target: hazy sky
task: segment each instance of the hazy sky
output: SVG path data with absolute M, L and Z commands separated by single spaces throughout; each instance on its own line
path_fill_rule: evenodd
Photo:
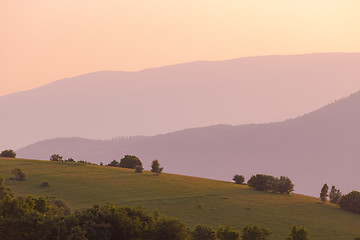
M 198 60 L 220 60 L 246 56 L 277 54 L 290 54 L 320 52 L 360 52 L 360 0 L 196 0 L 30 0 L 0 0 L 0 95 L 36 87 L 66 77 L 102 70 L 120 70 L 131 71 L 158 66 Z

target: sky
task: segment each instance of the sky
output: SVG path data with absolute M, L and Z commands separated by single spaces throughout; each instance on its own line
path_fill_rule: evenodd
M 59 79 L 102 70 L 136 71 L 147 68 L 200 60 L 222 60 L 241 57 L 279 54 L 283 55 L 322 52 L 360 52 L 360 0 L 253 0 L 138 0 L 0 0 L 0 96 L 41 86 Z

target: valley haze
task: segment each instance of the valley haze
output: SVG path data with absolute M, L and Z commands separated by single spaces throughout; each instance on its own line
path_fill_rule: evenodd
M 217 179 L 230 180 L 234 174 L 243 174 L 248 178 L 253 174 L 260 173 L 289 176 L 294 182 L 296 192 L 316 196 L 323 183 L 334 184 L 344 192 L 359 189 L 357 172 L 360 153 L 356 144 L 359 140 L 360 132 L 357 124 L 360 120 L 360 94 L 356 93 L 347 98 L 300 117 L 296 117 L 354 92 L 354 86 L 360 83 L 360 53 L 326 53 L 285 56 L 253 57 L 214 62 L 196 62 L 146 70 L 138 72 L 98 72 L 56 82 L 38 89 L 6 96 L 0 98 L 0 107 L 10 112 L 13 117 L 0 120 L 7 126 L 2 133 L 4 142 L 18 147 L 44 139 L 59 138 L 30 145 L 17 151 L 19 157 L 47 160 L 51 154 L 57 153 L 80 160 L 107 163 L 114 159 L 119 160 L 125 153 L 139 156 L 147 167 L 153 159 L 159 159 L 168 172 Z M 112 141 L 90 140 L 78 138 L 63 138 L 73 136 L 87 138 L 102 139 L 125 135 L 156 135 L 152 137 L 141 137 L 120 138 Z M 294 119 L 279 122 L 288 118 Z M 174 132 L 157 135 L 165 132 Z
M 201 61 L 149 69 L 137 72 L 106 71 L 87 74 L 57 81 L 51 84 L 25 92 L 20 92 L 0 97 L 0 107 L 7 117 L 0 118 L 0 126 L 7 126 L 1 129 L 0 147 L 17 149 L 41 140 L 62 137 L 79 137 L 95 139 L 108 139 L 118 136 L 152 135 L 176 131 L 182 129 L 222 124 L 239 125 L 243 124 L 275 122 L 296 117 L 315 110 L 338 99 L 342 98 L 360 89 L 360 53 L 320 53 L 299 55 L 247 57 L 223 61 Z

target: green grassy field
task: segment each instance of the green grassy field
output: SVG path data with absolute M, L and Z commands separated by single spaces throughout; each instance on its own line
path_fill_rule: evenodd
M 52 196 L 65 201 L 72 209 L 81 209 L 97 204 L 109 203 L 127 206 L 141 205 L 150 210 L 159 209 L 162 214 L 178 218 L 186 223 L 191 227 L 199 223 L 215 227 L 219 225 L 230 225 L 240 228 L 246 225 L 254 224 L 268 228 L 272 231 L 271 239 L 285 239 L 293 224 L 305 226 L 309 231 L 313 240 L 338 240 L 347 239 L 352 240 L 360 231 L 360 215 L 348 212 L 327 204 L 321 204 L 318 199 L 297 194 L 285 195 L 259 192 L 230 182 L 219 181 L 164 173 L 156 175 L 146 171 L 142 174 L 136 173 L 132 170 L 103 166 L 32 160 L 0 158 L 0 175 L 6 179 L 5 183 L 18 195 Z M 11 175 L 10 171 L 14 168 L 19 168 L 26 173 L 27 180 L 23 181 L 10 180 Z M 42 181 L 48 181 L 51 185 L 46 188 L 39 187 Z

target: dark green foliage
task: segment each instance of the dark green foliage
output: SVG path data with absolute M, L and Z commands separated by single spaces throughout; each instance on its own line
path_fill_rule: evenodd
M 9 149 L 8 150 L 4 150 L 0 153 L 0 157 L 15 158 L 16 156 L 16 154 L 13 150 Z
M 282 176 L 278 179 L 277 180 L 277 192 L 282 193 L 288 193 L 288 194 L 293 191 L 294 191 L 294 185 L 288 177 Z
M 160 166 L 159 161 L 157 160 L 153 160 L 152 163 L 151 168 L 151 172 L 153 172 L 157 174 L 160 174 L 162 172 L 163 168 L 161 167 Z
M 84 164 L 90 164 L 95 165 L 97 164 L 87 161 L 86 161 L 81 160 L 77 161 L 77 163 Z
M 72 158 L 67 158 L 69 159 L 65 160 L 65 162 L 77 162 Z
M 355 240 L 360 240 L 360 236 L 358 236 L 353 239 Z
M 270 191 L 276 189 L 276 178 L 272 176 L 268 175 L 260 174 L 256 174 L 258 175 L 254 175 L 247 181 L 248 186 L 254 189 L 261 191 Z
M 13 169 L 11 172 L 14 176 L 15 177 L 10 179 L 14 180 L 25 180 L 26 176 L 24 172 L 23 172 L 19 169 Z
M 95 206 L 82 212 L 78 212 L 75 216 L 79 219 L 81 228 L 87 231 L 86 235 L 89 240 L 106 239 L 127 239 L 146 238 L 151 235 L 152 227 L 154 224 L 154 218 L 142 208 L 134 208 L 120 207 L 112 205 L 104 205 L 103 207 Z
M 138 173 L 142 173 L 143 169 L 142 165 L 137 165 L 135 168 L 135 172 Z
M 242 229 L 242 234 L 241 236 L 243 240 L 267 240 L 269 236 L 272 233 L 268 230 L 263 228 L 261 229 L 256 226 L 247 226 Z
M 172 218 L 160 217 L 155 223 L 153 232 L 151 234 L 151 239 L 154 240 L 182 240 L 189 239 L 188 232 L 188 231 L 184 223 L 183 223 L 177 219 Z
M 12 240 L 16 239 L 27 240 L 36 240 L 40 239 L 49 240 L 57 239 L 76 240 L 133 240 L 137 239 L 158 240 L 184 240 L 189 239 L 188 230 L 184 223 L 176 219 L 150 214 L 143 208 L 139 207 L 133 208 L 110 205 L 97 206 L 72 214 L 64 204 L 63 202 L 55 199 L 41 197 L 37 198 L 30 196 L 15 198 L 13 194 L 3 184 L 3 179 L 0 177 L 0 232 L 1 240 Z
M 23 240 L 52 239 L 72 239 L 85 240 L 85 232 L 79 228 L 77 219 L 70 215 L 66 215 L 66 211 L 62 206 L 58 206 L 52 201 L 43 197 L 35 198 L 31 196 L 16 198 L 11 194 L 7 194 L 2 198 L 0 200 L 0 235 L 2 240 L 25 239 Z
M 191 232 L 192 240 L 217 240 L 216 233 L 213 229 L 204 225 L 198 224 L 200 225 L 196 225 L 193 231 Z
M 107 165 L 107 166 L 118 167 L 120 166 L 118 161 L 114 160 L 112 161 L 108 164 Z
M 320 199 L 323 203 L 327 201 L 328 193 L 328 185 L 325 183 L 322 188 L 320 194 Z
M 247 226 L 242 229 L 242 233 L 241 238 L 244 240 L 267 240 L 269 235 L 272 233 L 269 230 L 255 226 Z
M 235 176 L 234 174 L 233 181 L 235 181 L 236 184 L 243 184 L 245 180 L 245 177 L 242 175 L 240 175 L 236 174 Z
M 119 166 L 125 168 L 136 169 L 134 168 L 138 165 L 142 165 L 142 163 L 138 157 L 131 155 L 125 155 L 120 161 L 120 162 Z
M 6 196 L 11 197 L 13 197 L 13 193 L 10 190 L 10 188 L 7 188 L 4 184 L 4 180 L 0 175 L 0 200 L 4 199 Z
M 228 227 L 222 226 L 220 226 L 216 234 L 219 240 L 239 240 L 240 238 L 240 232 L 236 230 L 232 227 L 226 226 Z
M 50 156 L 49 160 L 52 161 L 63 161 L 63 156 L 62 156 L 58 154 L 54 154 Z
M 254 175 L 249 179 L 248 184 L 248 186 L 254 189 L 261 191 L 270 191 L 280 193 L 288 193 L 288 194 L 294 190 L 294 185 L 288 177 L 282 176 L 279 178 L 275 178 L 274 176 L 261 174 L 256 174 L 258 175 Z
M 342 195 L 339 189 L 336 189 L 335 186 L 332 186 L 329 194 L 329 200 L 330 202 L 335 204 L 339 204 L 339 202 L 341 198 Z
M 292 228 L 290 233 L 288 237 L 287 236 L 287 240 L 310 240 L 309 234 L 307 230 L 303 227 L 299 228 L 298 230 L 295 224 Z
M 341 197 L 340 202 L 339 200 L 339 205 L 342 209 L 360 214 L 360 192 L 356 191 L 353 191 Z

